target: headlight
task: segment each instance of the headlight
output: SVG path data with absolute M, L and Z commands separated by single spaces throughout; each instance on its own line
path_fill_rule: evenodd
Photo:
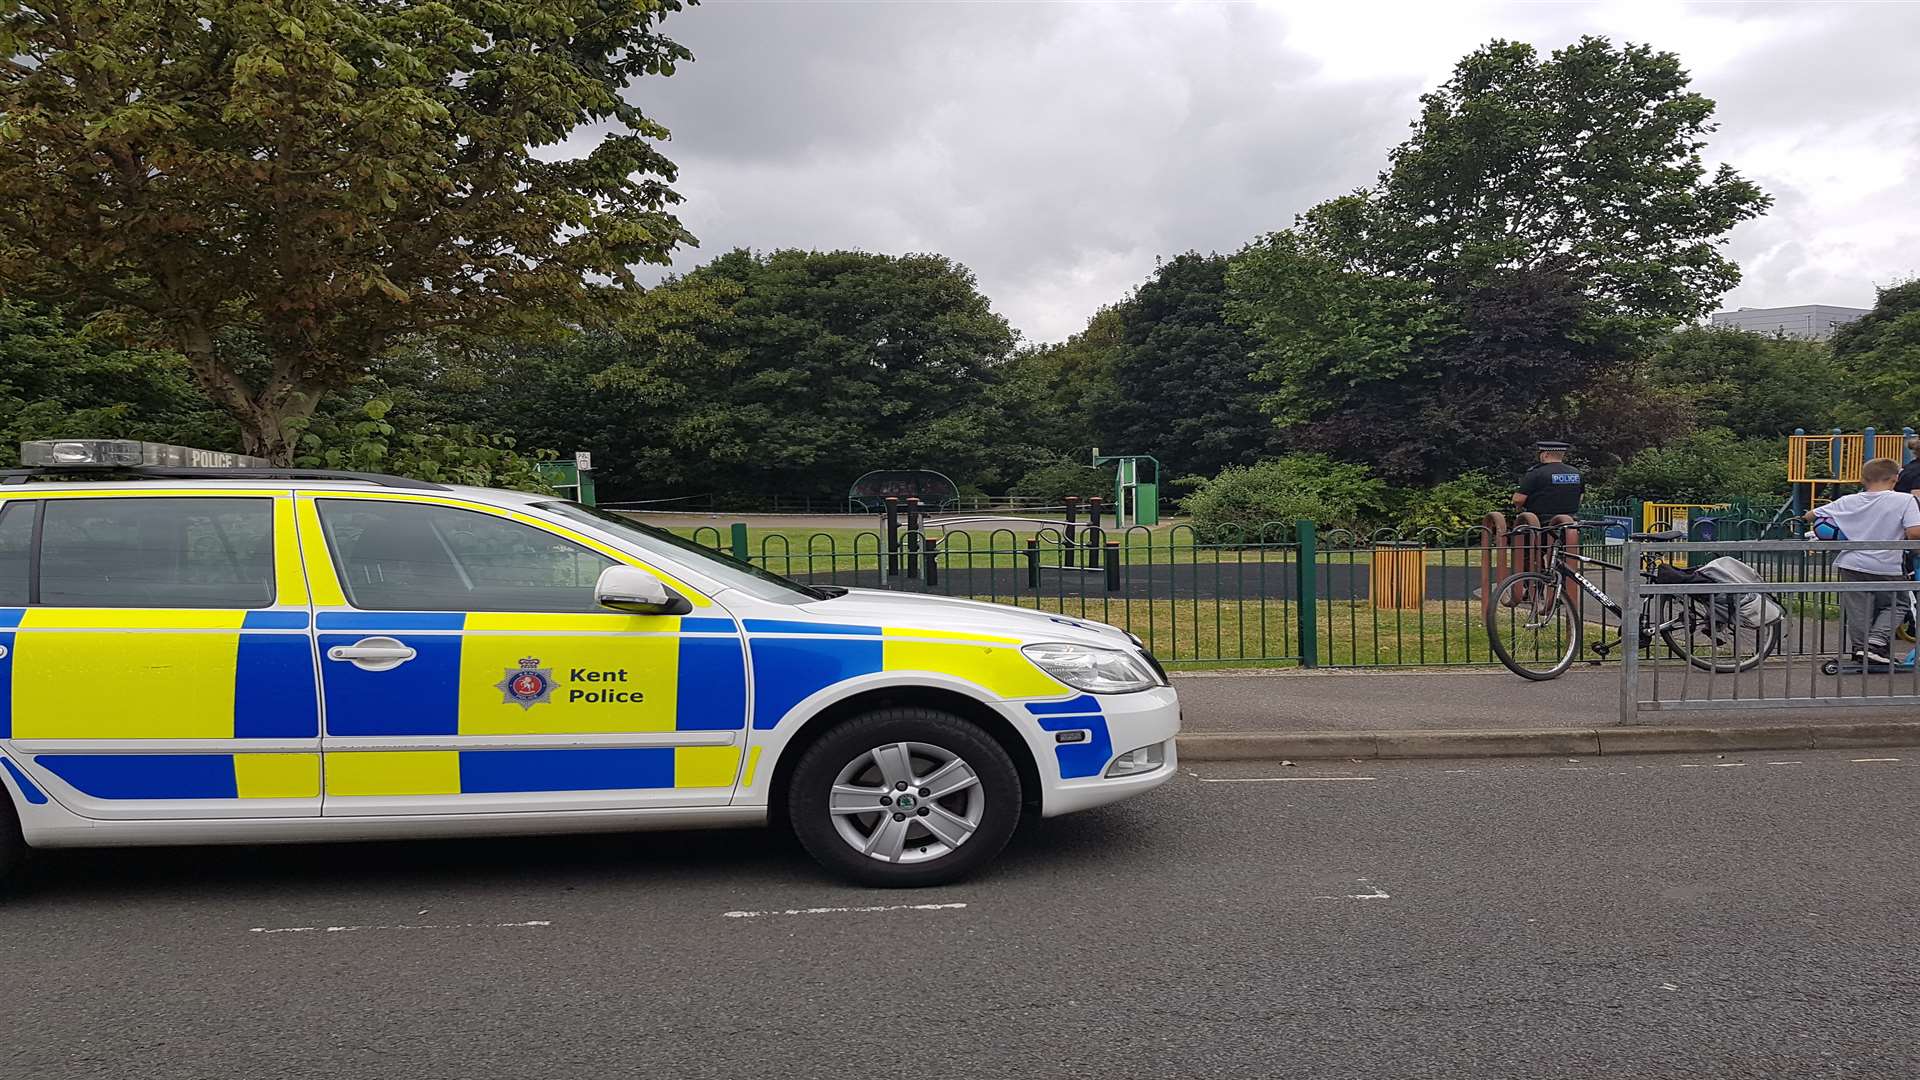
M 1069 643 L 1044 643 L 1026 646 L 1022 652 L 1042 670 L 1069 687 L 1091 693 L 1112 694 L 1143 691 L 1159 685 L 1152 673 L 1139 659 L 1127 652 Z

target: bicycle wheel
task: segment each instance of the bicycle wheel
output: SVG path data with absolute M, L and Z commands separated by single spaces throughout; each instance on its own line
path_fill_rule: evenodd
M 1584 627 L 1577 611 L 1567 600 L 1553 576 L 1545 573 L 1522 573 L 1508 578 L 1495 592 L 1483 615 L 1492 651 L 1508 669 L 1525 678 L 1538 681 L 1554 679 L 1566 671 L 1582 649 Z
M 1734 674 L 1752 669 L 1778 650 L 1781 638 L 1781 622 L 1777 620 L 1763 627 L 1749 627 L 1726 610 L 1699 601 L 1673 596 L 1662 596 L 1656 610 L 1656 616 L 1662 638 L 1673 652 L 1698 670 L 1721 674 Z

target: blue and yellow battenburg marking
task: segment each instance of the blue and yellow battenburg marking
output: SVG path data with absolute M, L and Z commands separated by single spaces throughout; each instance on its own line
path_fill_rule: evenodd
M 736 623 L 726 618 L 581 614 L 338 611 L 316 616 L 320 654 L 376 636 L 396 639 L 415 651 L 415 657 L 390 670 L 368 671 L 345 662 L 327 661 L 322 668 L 327 734 L 338 737 L 604 734 L 742 730 L 746 719 L 746 669 Z
M 847 679 L 889 671 L 927 671 L 951 674 L 967 680 L 999 698 L 1012 700 L 1058 696 L 1069 691 L 1022 656 L 1019 639 L 939 630 L 751 619 L 745 621 L 754 675 L 753 727 L 762 730 L 776 727 L 802 700 Z
M 326 789 L 328 797 L 375 797 L 704 788 L 731 788 L 739 771 L 741 750 L 734 746 L 445 751 L 396 751 L 336 752 L 327 754 Z
M 307 636 L 308 614 L 303 610 L 224 611 L 54 608 L 0 609 L 0 739 L 294 739 L 318 737 L 319 722 L 312 648 Z
M 44 754 L 33 757 L 34 763 L 89 797 L 113 800 L 150 800 L 317 799 L 320 794 L 321 763 L 319 754 L 261 753 L 257 754 Z
M 1113 754 L 1110 733 L 1098 699 L 1090 695 L 1082 695 L 1068 701 L 1032 703 L 1026 706 L 1043 730 L 1053 733 L 1066 731 L 1085 730 L 1089 735 L 1085 742 L 1056 745 L 1056 756 L 1062 780 L 1101 776 Z

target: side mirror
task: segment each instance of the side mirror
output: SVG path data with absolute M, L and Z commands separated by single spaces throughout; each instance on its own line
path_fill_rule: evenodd
M 693 610 L 689 601 L 671 591 L 654 575 L 645 570 L 625 565 L 615 565 L 604 570 L 598 578 L 595 589 L 596 602 L 605 607 L 634 614 L 651 615 L 683 615 Z

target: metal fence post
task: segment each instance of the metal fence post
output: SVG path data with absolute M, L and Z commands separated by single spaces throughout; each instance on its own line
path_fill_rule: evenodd
M 897 496 L 887 496 L 884 502 L 884 510 L 886 561 L 886 576 L 890 578 L 897 577 L 900 571 L 900 531 L 899 502 Z
M 734 523 L 730 526 L 732 554 L 734 558 L 744 563 L 750 561 L 748 538 L 748 526 L 744 523 Z
M 1619 721 L 1623 726 L 1637 721 L 1639 701 L 1640 635 L 1641 576 L 1638 571 L 1643 548 L 1641 543 L 1628 540 L 1624 546 L 1621 566 L 1625 567 L 1620 634 L 1622 646 L 1622 676 L 1619 705 Z
M 1317 535 L 1315 523 L 1304 520 L 1296 521 L 1297 550 L 1296 555 L 1296 591 L 1299 632 L 1300 665 L 1306 669 L 1318 666 L 1317 604 Z

